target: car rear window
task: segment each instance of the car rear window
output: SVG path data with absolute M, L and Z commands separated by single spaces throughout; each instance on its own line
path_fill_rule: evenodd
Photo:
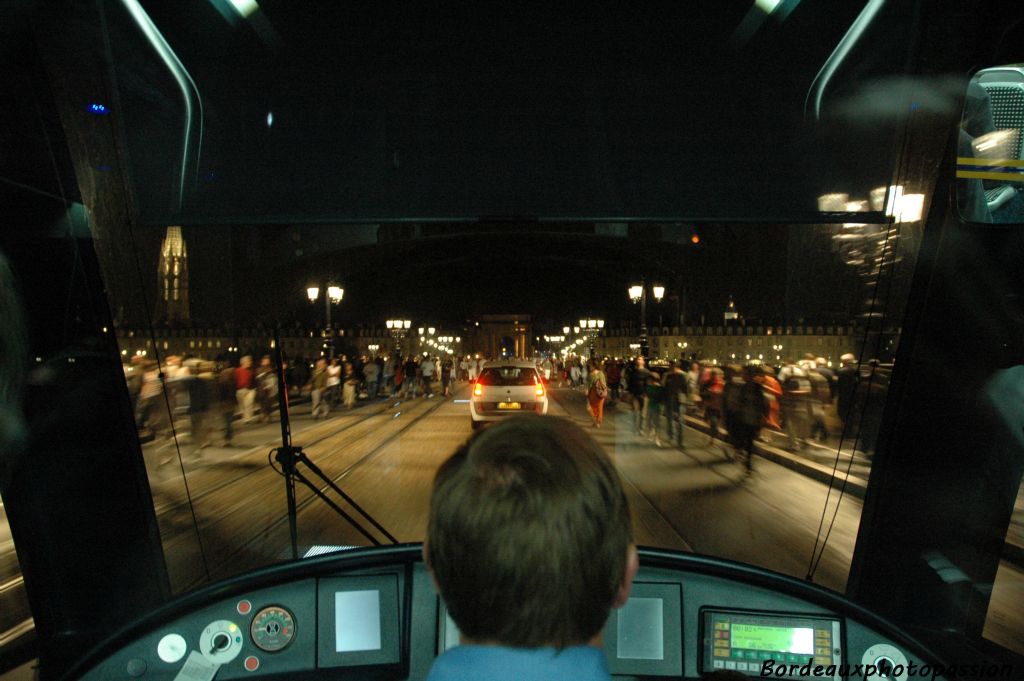
M 535 369 L 523 367 L 507 366 L 509 367 L 492 367 L 486 368 L 482 371 L 478 380 L 482 385 L 501 386 L 517 386 L 534 385 L 537 381 L 537 375 Z

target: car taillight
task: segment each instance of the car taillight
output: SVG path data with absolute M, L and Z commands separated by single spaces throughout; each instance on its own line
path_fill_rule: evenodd
M 535 392 L 536 396 L 544 396 L 545 394 L 544 388 L 542 383 L 539 379 L 535 377 Z
M 480 382 L 476 382 L 474 386 L 474 389 L 473 394 L 476 396 L 481 396 L 482 394 L 482 385 Z

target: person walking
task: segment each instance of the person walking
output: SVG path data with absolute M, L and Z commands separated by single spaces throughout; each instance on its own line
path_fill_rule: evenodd
M 246 355 L 241 358 L 239 367 L 234 368 L 236 395 L 239 411 L 242 415 L 242 423 L 249 423 L 253 417 L 255 398 L 255 377 L 252 368 L 252 356 Z
M 724 374 L 721 368 L 714 366 L 707 368 L 701 382 L 701 396 L 704 409 L 704 418 L 708 422 L 710 435 L 708 444 L 712 443 L 716 437 L 720 437 L 719 425 L 723 416 L 723 394 L 725 385 Z
M 395 355 L 390 355 L 384 359 L 382 370 L 383 390 L 389 398 L 395 394 L 395 383 L 396 367 L 398 361 Z
M 346 361 L 344 367 L 343 401 L 344 405 L 347 409 L 351 409 L 355 407 L 357 394 L 357 389 L 360 383 L 359 377 L 357 376 L 352 363 Z
M 218 405 L 224 428 L 224 447 L 232 447 L 233 427 L 236 402 L 235 389 L 234 368 L 229 365 L 220 369 L 216 378 L 218 393 Z
M 603 423 L 603 413 L 605 400 L 607 396 L 607 378 L 605 374 L 595 362 L 591 361 L 590 371 L 588 371 L 587 386 L 587 403 L 588 411 L 592 418 L 594 427 L 600 428 Z
M 684 414 L 687 390 L 687 382 L 686 375 L 676 361 L 670 361 L 668 370 L 663 378 L 665 411 L 667 416 L 667 427 L 668 441 L 672 441 L 674 434 L 677 446 L 684 447 L 684 428 L 685 418 Z
M 410 355 L 404 365 L 403 370 L 403 384 L 405 387 L 405 399 L 415 398 L 418 381 L 418 365 L 414 356 Z
M 260 410 L 259 421 L 268 423 L 275 411 L 277 394 L 277 376 L 268 354 L 261 358 L 260 364 L 255 371 L 255 383 Z
M 787 449 L 794 452 L 799 451 L 804 447 L 810 435 L 811 415 L 810 411 L 811 383 L 804 369 L 790 360 L 782 369 L 779 374 L 779 382 L 783 389 L 783 398 L 781 402 L 781 409 L 783 420 L 783 424 L 787 437 Z
M 450 394 L 450 388 L 453 376 L 453 363 L 450 358 L 446 358 L 443 362 L 441 368 L 441 377 L 444 397 L 448 397 Z
M 326 368 L 326 398 L 330 406 L 334 406 L 339 403 L 339 399 L 342 374 L 342 368 L 337 358 L 332 358 Z
M 645 368 L 645 360 L 643 356 L 638 356 L 635 360 L 634 365 L 628 373 L 627 380 L 627 388 L 631 398 L 631 403 L 634 422 L 634 430 L 639 436 L 642 432 L 647 379 L 651 373 Z
M 312 415 L 314 419 L 326 419 L 329 413 L 329 404 L 327 384 L 328 377 L 326 360 L 322 358 L 317 360 L 311 381 L 311 389 Z
M 432 398 L 434 395 L 433 388 L 435 371 L 437 365 L 435 359 L 428 356 L 420 363 L 420 371 L 422 379 L 424 393 L 427 398 Z
M 648 374 L 645 389 L 643 412 L 646 425 L 648 439 L 654 442 L 657 447 L 661 447 L 660 433 L 661 421 L 665 403 L 665 391 L 660 374 L 652 371 Z
M 763 366 L 760 371 L 754 375 L 754 380 L 761 384 L 768 407 L 767 412 L 762 424 L 762 442 L 771 443 L 771 431 L 781 432 L 782 428 L 780 420 L 780 402 L 783 396 L 783 389 L 774 375 L 774 369 L 770 366 Z
M 365 362 L 362 370 L 362 374 L 365 381 L 366 391 L 368 399 L 374 399 L 378 396 L 379 386 L 380 367 L 372 357 Z
M 752 467 L 754 443 L 760 430 L 762 423 L 768 412 L 768 407 L 761 384 L 755 378 L 760 372 L 759 367 L 748 366 L 745 370 L 744 383 L 739 387 L 736 399 L 736 410 L 729 427 L 734 446 L 739 450 L 746 453 L 746 475 L 752 474 Z

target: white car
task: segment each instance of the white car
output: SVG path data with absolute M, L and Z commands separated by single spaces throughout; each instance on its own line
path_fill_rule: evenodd
M 547 390 L 535 365 L 531 361 L 499 360 L 485 364 L 473 385 L 470 398 L 470 410 L 473 428 L 477 428 L 488 422 L 496 421 L 511 415 L 525 413 L 546 414 L 548 409 Z

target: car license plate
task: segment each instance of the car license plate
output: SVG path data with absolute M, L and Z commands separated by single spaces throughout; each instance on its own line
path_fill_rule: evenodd
M 517 410 L 521 409 L 521 404 L 518 402 L 498 402 L 498 410 Z

